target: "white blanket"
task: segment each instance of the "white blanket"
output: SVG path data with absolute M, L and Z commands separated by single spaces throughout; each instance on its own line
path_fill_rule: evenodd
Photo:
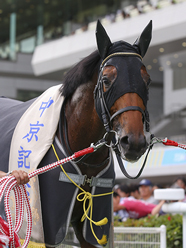
M 29 173 L 36 169 L 42 159 L 43 158 L 53 142 L 54 137 L 56 132 L 59 120 L 61 107 L 64 100 L 59 91 L 61 84 L 50 88 L 46 91 L 39 97 L 34 102 L 27 110 L 23 115 L 19 121 L 16 127 L 12 138 L 10 150 L 9 165 L 9 170 L 13 170 L 18 169 L 24 170 Z M 39 189 L 38 178 L 37 177 L 31 179 L 29 183 L 25 186 L 30 199 L 33 221 L 32 240 L 40 243 L 44 243 L 44 236 L 43 231 Z M 25 217 L 23 225 L 19 235 L 23 240 L 25 238 L 27 222 L 26 221 L 26 215 Z M 11 196 L 11 203 L 12 215 L 14 218 L 14 211 L 15 205 L 13 196 Z

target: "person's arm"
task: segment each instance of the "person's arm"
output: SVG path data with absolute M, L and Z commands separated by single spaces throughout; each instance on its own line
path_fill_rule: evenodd
M 113 206 L 114 212 L 116 212 L 120 210 L 124 210 L 125 209 L 124 205 L 122 205 L 117 201 L 113 198 Z
M 165 200 L 163 200 L 158 203 L 160 204 L 158 204 L 152 209 L 151 214 L 154 215 L 155 215 L 160 212 L 160 211 L 162 207 L 165 202 Z
M 8 175 L 13 176 L 14 176 L 17 181 L 18 184 L 25 184 L 29 182 L 28 173 L 24 171 L 20 170 L 15 170 L 13 171 Z M 3 176 L 7 176 L 7 173 L 6 173 L 2 171 L 0 171 L 0 178 L 5 177 Z
M 114 208 L 115 210 L 113 211 L 125 210 L 126 209 L 125 206 L 121 205 L 116 206 Z

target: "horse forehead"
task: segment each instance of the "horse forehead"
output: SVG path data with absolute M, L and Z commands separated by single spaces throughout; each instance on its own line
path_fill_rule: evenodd
M 133 87 L 135 83 L 137 87 L 139 87 L 138 82 L 138 81 L 147 77 L 147 76 L 144 75 L 148 75 L 146 71 L 146 69 L 140 58 L 133 56 L 127 56 L 123 55 L 125 56 L 118 56 L 112 57 L 105 63 L 104 68 L 115 68 L 117 77 L 117 85 L 118 83 L 120 84 L 123 82 L 128 82 L 131 88 L 132 87 Z
M 117 56 L 111 57 L 105 64 L 105 66 L 112 66 L 116 67 L 118 71 L 126 69 L 125 70 L 131 71 L 132 70 L 139 71 L 144 65 L 141 60 L 141 59 L 135 56 L 119 55 Z
M 128 52 L 132 53 L 130 52 L 134 53 L 138 53 L 139 51 L 138 52 L 138 47 L 136 46 L 134 46 L 125 41 L 117 41 L 116 43 L 115 41 L 109 49 L 109 51 L 107 55 L 108 55 L 118 52 L 127 52 L 130 53 Z

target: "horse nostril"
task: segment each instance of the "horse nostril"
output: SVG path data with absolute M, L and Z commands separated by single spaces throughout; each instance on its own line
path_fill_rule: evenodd
M 127 135 L 123 137 L 122 137 L 120 141 L 120 143 L 124 150 L 128 149 L 132 151 L 133 149 L 136 152 L 138 152 L 144 149 L 145 147 L 146 149 L 146 140 L 144 136 L 140 136 L 137 138 L 136 138 L 131 135 Z
M 129 140 L 128 136 L 123 136 L 125 137 L 122 137 L 120 141 L 121 145 L 124 149 L 128 146 L 129 146 Z
M 133 162 L 139 159 L 141 156 L 146 150 L 147 145 L 146 141 L 145 136 L 141 135 L 137 136 L 131 135 L 130 134 L 121 138 L 120 141 L 121 149 L 124 156 L 127 160 Z

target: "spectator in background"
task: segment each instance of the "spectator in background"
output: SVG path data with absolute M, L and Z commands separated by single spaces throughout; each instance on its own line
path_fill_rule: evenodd
M 120 197 L 118 193 L 114 191 L 113 194 L 113 202 L 114 216 L 118 215 L 118 213 L 115 206 L 118 206 L 120 202 Z
M 154 184 L 152 188 L 153 192 L 154 192 L 155 189 L 162 189 L 163 188 L 162 185 L 158 184 Z
M 141 198 L 139 191 L 139 186 L 136 184 L 131 184 L 130 187 L 130 198 L 138 199 L 142 199 Z
M 185 192 L 186 190 L 186 179 L 183 177 L 178 177 L 175 182 L 179 187 L 184 189 Z
M 126 184 L 121 184 L 117 190 L 117 192 L 121 198 L 122 199 L 129 196 L 130 194 L 130 189 L 128 185 Z
M 154 204 L 158 204 L 160 202 L 154 198 L 153 193 L 153 185 L 151 181 L 147 179 L 144 179 L 140 181 L 139 186 L 139 192 L 141 197 L 141 201 L 142 200 L 146 202 Z
M 125 19 L 130 17 L 130 13 L 124 10 L 121 11 L 123 12 L 121 12 L 124 19 Z
M 180 176 L 180 177 L 177 178 L 174 183 L 171 187 L 172 188 L 180 188 L 184 189 L 185 192 L 185 196 L 183 200 L 182 201 L 182 202 L 186 202 L 186 179 L 185 178 Z
M 118 209 L 118 207 L 120 204 L 121 199 L 120 195 L 116 192 L 114 192 L 113 195 L 113 202 L 114 216 L 118 216 L 121 221 L 126 221 L 129 217 L 129 213 L 124 209 Z M 124 197 L 123 199 L 125 199 Z
M 157 213 L 162 214 L 163 214 L 161 208 L 165 201 L 162 201 L 157 205 L 145 202 L 141 200 L 139 200 L 132 198 L 129 197 L 119 201 L 119 195 L 116 193 L 114 193 L 113 198 L 113 208 L 115 213 L 117 212 L 119 217 L 119 211 L 126 211 L 128 214 L 128 218 L 138 219 L 146 216 L 149 214 L 156 215 Z M 122 218 L 121 220 L 123 221 Z
M 158 0 L 149 0 L 150 5 L 155 8 L 157 8 L 158 2 Z
M 130 195 L 130 189 L 128 185 L 126 184 L 122 184 L 118 187 L 117 192 L 120 198 L 120 202 L 124 199 L 129 197 Z M 117 213 L 118 215 L 122 221 L 126 221 L 129 217 L 129 216 L 128 212 L 124 209 L 121 209 L 120 211 L 119 209 Z

